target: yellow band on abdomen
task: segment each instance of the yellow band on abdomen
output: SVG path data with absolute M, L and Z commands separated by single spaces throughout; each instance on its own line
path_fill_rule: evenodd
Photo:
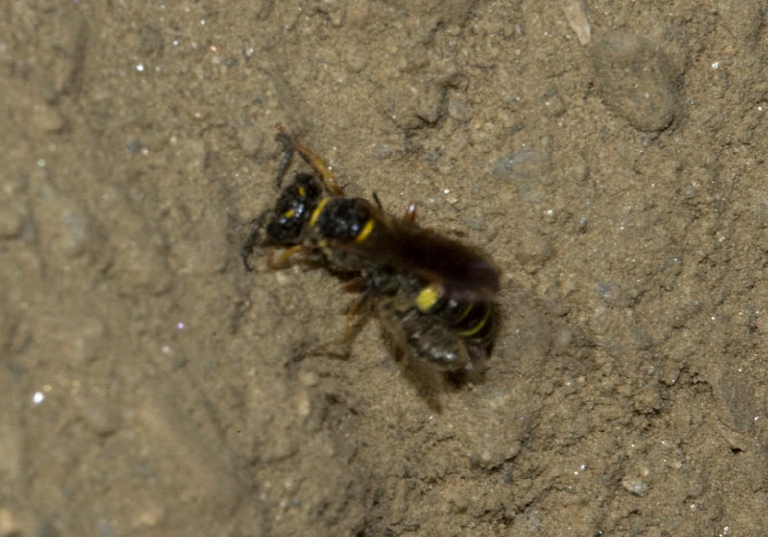
M 481 320 L 474 326 L 467 330 L 458 333 L 463 337 L 471 337 L 475 335 L 481 331 L 488 321 L 490 317 L 491 313 L 491 307 L 486 306 L 486 311 Z
M 435 284 L 430 284 L 421 289 L 415 300 L 416 307 L 423 313 L 426 313 L 434 307 L 442 295 L 441 289 Z

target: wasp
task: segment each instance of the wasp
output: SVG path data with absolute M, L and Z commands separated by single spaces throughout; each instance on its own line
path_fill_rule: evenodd
M 489 357 L 495 339 L 496 323 L 495 298 L 500 288 L 498 271 L 489 258 L 463 243 L 417 225 L 415 204 L 411 204 L 402 218 L 385 213 L 375 192 L 372 202 L 362 198 L 347 197 L 323 159 L 278 125 L 276 139 L 284 148 L 275 186 L 281 190 L 283 179 L 297 151 L 311 167 L 314 173 L 297 172 L 290 183 L 282 189 L 273 208 L 267 210 L 254 220 L 251 231 L 241 253 L 246 269 L 251 270 L 249 259 L 256 247 L 283 248 L 283 254 L 269 262 L 270 268 L 282 268 L 294 255 L 317 261 L 332 271 L 351 274 L 355 279 L 351 288 L 361 293 L 359 300 L 349 313 L 355 315 L 368 304 L 403 350 L 448 372 L 475 369 Z

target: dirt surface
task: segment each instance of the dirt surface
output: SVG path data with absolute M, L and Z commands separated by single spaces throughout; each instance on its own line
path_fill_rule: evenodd
M 765 170 L 768 96 L 766 7 L 761 1 L 392 1 L 342 0 L 131 2 L 5 0 L 0 3 L 0 112 L 2 119 L 0 190 L 0 536 L 399 536 L 503 535 L 768 536 L 767 318 L 768 187 Z M 463 386 L 405 375 L 375 320 L 362 328 L 348 361 L 309 350 L 342 334 L 351 294 L 325 269 L 269 271 L 259 251 L 254 273 L 245 273 L 239 255 L 251 219 L 274 203 L 279 147 L 273 140 L 279 121 L 327 159 L 350 195 L 369 196 L 374 189 L 388 210 L 398 215 L 414 200 L 421 223 L 488 251 L 503 270 L 502 329 L 486 375 Z

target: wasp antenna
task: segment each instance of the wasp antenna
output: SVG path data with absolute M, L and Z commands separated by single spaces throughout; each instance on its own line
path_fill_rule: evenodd
M 245 243 L 241 249 L 241 256 L 246 272 L 252 272 L 253 268 L 249 260 L 250 256 L 253 252 L 254 248 L 259 244 L 259 233 L 265 221 L 268 211 L 265 211 L 258 217 L 251 221 L 251 230 Z
M 403 217 L 403 221 L 410 223 L 414 223 L 416 219 L 417 215 L 417 208 L 416 203 L 411 203 L 408 207 Z
M 283 145 L 284 153 L 281 158 L 276 177 L 276 189 L 280 189 L 282 182 L 282 180 L 293 159 L 296 147 L 292 138 L 286 133 L 281 130 L 275 135 L 275 140 Z
M 301 143 L 295 136 L 291 135 L 283 125 L 278 123 L 276 126 L 279 134 L 276 137 L 285 143 L 287 148 L 290 143 L 290 152 L 298 151 L 304 160 L 320 175 L 327 190 L 334 196 L 340 197 L 344 195 L 344 191 L 339 185 L 325 160 L 320 155 Z
M 378 196 L 377 192 L 373 191 L 372 193 L 372 197 L 375 203 L 379 209 L 383 211 L 383 206 Z

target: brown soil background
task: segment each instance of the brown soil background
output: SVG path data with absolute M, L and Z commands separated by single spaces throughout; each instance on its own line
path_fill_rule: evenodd
M 573 535 L 658 536 L 768 536 L 766 394 L 768 195 L 765 170 L 768 102 L 766 6 L 760 1 L 446 1 L 289 0 L 130 2 L 1 1 L 0 6 L 0 165 L 0 536 L 132 535 L 325 536 Z M 377 194 L 394 214 L 416 201 L 421 224 L 464 237 L 491 254 L 503 270 L 502 331 L 485 377 L 464 386 L 440 385 L 433 397 L 397 363 L 375 320 L 363 327 L 348 361 L 306 350 L 343 332 L 350 295 L 324 269 L 268 271 L 260 255 L 256 273 L 245 273 L 238 255 L 250 219 L 272 204 L 279 149 L 272 139 L 280 121 L 327 158 L 351 195 Z

